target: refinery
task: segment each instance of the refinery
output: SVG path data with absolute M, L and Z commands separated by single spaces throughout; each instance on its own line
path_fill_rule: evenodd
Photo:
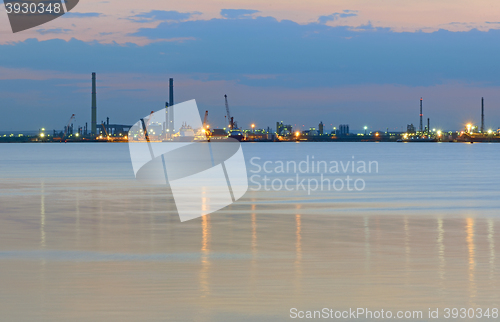
M 225 120 L 226 128 L 211 128 L 208 124 L 209 111 L 205 111 L 202 125 L 198 128 L 193 128 L 186 122 L 176 129 L 173 125 L 174 87 L 174 78 L 169 78 L 169 99 L 165 104 L 165 122 L 153 122 L 153 111 L 149 118 L 141 119 L 142 125 L 139 129 L 134 129 L 132 125 L 110 123 L 110 118 L 106 116 L 106 121 L 97 122 L 97 88 L 96 73 L 92 73 L 91 119 L 90 128 L 87 122 L 82 126 L 74 127 L 75 114 L 72 114 L 62 130 L 49 130 L 42 128 L 37 131 L 23 133 L 17 132 L 0 134 L 0 143 L 49 142 L 129 142 L 145 140 L 155 142 L 162 142 L 213 141 L 233 139 L 243 142 L 391 142 L 464 142 L 468 143 L 483 142 L 500 142 L 500 130 L 485 129 L 484 98 L 481 98 L 480 126 L 470 123 L 457 131 L 447 131 L 431 128 L 430 123 L 430 117 L 424 120 L 423 113 L 423 98 L 420 98 L 419 112 L 419 125 L 417 129 L 412 123 L 406 126 L 406 131 L 369 131 L 366 125 L 361 133 L 351 133 L 348 124 L 341 124 L 328 130 L 322 121 L 315 127 L 311 127 L 307 130 L 296 130 L 289 124 L 276 122 L 276 128 L 257 129 L 253 123 L 250 129 L 244 129 L 238 126 L 238 122 L 231 113 L 227 95 L 224 95 Z

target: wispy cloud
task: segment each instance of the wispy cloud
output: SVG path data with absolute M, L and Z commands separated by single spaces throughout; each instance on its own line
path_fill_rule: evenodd
M 68 12 L 61 17 L 66 18 L 89 18 L 100 17 L 104 16 L 103 14 L 94 12 L 81 13 L 77 12 Z
M 152 10 L 152 11 L 144 13 L 137 14 L 129 18 L 129 20 L 140 23 L 144 23 L 158 21 L 184 21 L 190 19 L 194 15 L 198 15 L 202 13 L 198 12 L 184 12 L 172 11 L 156 10 Z
M 55 28 L 53 29 L 40 29 L 36 30 L 39 34 L 43 35 L 50 34 L 62 34 L 67 33 L 71 31 L 71 29 Z
M 319 23 L 324 24 L 330 21 L 335 21 L 341 18 L 345 18 L 358 16 L 358 11 L 356 10 L 343 10 L 343 12 L 338 13 L 334 13 L 330 15 L 324 16 L 320 16 L 318 19 Z
M 252 18 L 251 17 L 251 15 L 261 12 L 257 10 L 243 9 L 222 9 L 220 14 L 225 18 L 232 19 Z

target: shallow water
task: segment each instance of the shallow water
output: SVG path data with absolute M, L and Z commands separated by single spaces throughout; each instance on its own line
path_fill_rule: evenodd
M 500 156 L 497 144 L 485 144 L 263 143 L 243 145 L 249 171 L 255 170 L 249 159 L 260 156 L 260 163 L 293 160 L 300 162 L 308 157 L 327 161 L 374 160 L 380 165 L 377 173 L 351 174 L 367 183 L 363 191 L 254 191 L 255 185 L 236 203 L 208 216 L 181 223 L 168 187 L 142 185 L 135 181 L 126 144 L 0 144 L 0 311 L 5 321 L 240 321 L 263 321 L 290 320 L 290 308 L 305 310 L 364 308 L 375 310 L 423 310 L 425 319 L 429 308 L 439 308 L 442 320 L 444 308 L 498 308 L 499 205 L 496 164 Z M 297 173 L 270 173 L 272 179 L 288 179 Z M 318 179 L 318 173 L 299 173 L 306 179 Z M 324 174 L 333 179 L 346 174 Z

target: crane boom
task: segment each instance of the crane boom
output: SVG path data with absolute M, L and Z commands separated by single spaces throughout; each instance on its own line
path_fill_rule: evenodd
M 101 124 L 101 125 L 106 135 L 106 137 L 109 137 L 109 135 L 107 131 L 106 127 L 102 121 Z
M 227 95 L 224 95 L 225 99 L 225 104 L 227 115 L 227 119 L 230 123 L 229 126 L 232 130 L 234 126 L 233 125 L 233 119 L 230 114 L 229 106 L 228 104 Z
M 203 128 L 206 129 L 207 125 L 208 115 L 208 111 L 206 111 L 205 114 L 203 124 Z
M 69 120 L 66 127 L 65 126 L 64 136 L 63 134 L 63 139 L 65 138 L 69 129 L 69 127 L 71 123 L 75 118 L 75 114 L 72 114 L 72 115 Z

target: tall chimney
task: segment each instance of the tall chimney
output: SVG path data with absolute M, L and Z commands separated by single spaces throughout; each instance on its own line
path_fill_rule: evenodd
M 420 133 L 423 133 L 423 123 L 422 116 L 423 118 L 422 105 L 422 97 L 420 100 Z
M 481 102 L 481 133 L 484 133 L 484 97 L 482 97 Z
M 169 104 L 167 101 L 165 104 L 165 109 L 166 113 L 165 118 L 166 123 L 165 130 L 166 134 L 165 138 L 168 139 L 170 138 L 171 125 L 170 122 L 169 105 Z
M 430 129 L 430 118 L 428 118 L 427 121 L 428 125 L 427 123 L 427 133 L 429 134 L 431 132 Z
M 96 74 L 94 71 L 92 74 L 92 106 L 91 110 L 92 114 L 91 129 L 91 133 L 94 137 L 95 136 L 97 132 L 96 123 L 96 110 L 97 106 L 96 101 Z
M 174 91 L 173 78 L 170 78 L 169 81 L 169 103 L 170 111 L 169 115 L 170 121 L 170 129 L 171 133 L 173 133 L 175 129 L 174 124 L 174 114 L 173 110 L 174 102 Z

